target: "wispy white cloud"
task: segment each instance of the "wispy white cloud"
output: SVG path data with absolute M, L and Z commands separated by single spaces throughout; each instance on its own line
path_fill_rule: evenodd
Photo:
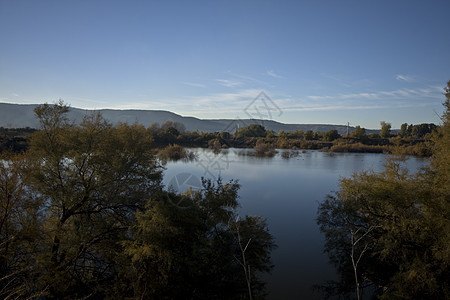
M 307 96 L 308 99 L 315 100 L 315 101 L 324 100 L 334 99 L 336 97 L 332 96 Z
M 291 98 L 277 99 L 277 102 L 283 111 L 288 112 L 319 111 L 359 110 L 392 109 L 422 107 L 430 107 L 440 105 L 442 97 L 441 87 L 428 87 L 427 88 L 409 89 L 401 89 L 389 91 L 361 92 L 362 93 L 345 94 L 310 96 Z
M 231 93 L 217 93 L 205 96 L 193 97 L 190 98 L 194 106 L 203 107 L 207 110 L 212 107 L 230 109 L 230 111 L 239 111 L 244 110 L 246 106 L 258 96 L 261 91 L 254 89 L 246 89 Z
M 433 106 L 434 103 L 406 104 L 396 103 L 398 104 L 387 104 L 379 105 L 375 104 L 373 105 L 351 105 L 347 104 L 331 105 L 331 104 L 311 106 L 306 105 L 288 106 L 281 108 L 286 112 L 293 112 L 316 111 L 328 111 L 351 110 L 366 110 L 396 108 L 403 108 L 422 107 Z
M 272 70 L 269 70 L 267 71 L 263 74 L 270 76 L 274 78 L 278 78 L 280 79 L 284 77 L 276 73 Z
M 417 89 L 405 89 L 373 91 L 356 93 L 301 96 L 270 95 L 271 99 L 282 112 L 335 111 L 347 111 L 408 108 L 419 107 L 430 107 L 442 104 L 442 87 L 425 86 Z M 184 96 L 175 98 L 149 99 L 147 94 L 147 100 L 141 97 L 132 99 L 124 105 L 108 108 L 128 109 L 168 110 L 186 116 L 193 116 L 203 118 L 246 118 L 245 110 L 260 93 L 261 89 L 236 89 L 231 92 L 221 93 L 207 93 L 196 96 Z
M 235 77 L 241 79 L 243 81 L 248 83 L 249 82 L 261 83 L 261 81 L 251 76 L 238 73 L 237 73 L 230 71 L 225 71 L 227 72 L 223 72 L 228 76 Z
M 223 114 L 231 114 L 234 116 L 244 118 L 245 116 L 244 109 L 260 94 L 261 90 L 251 89 L 246 89 L 230 93 L 217 93 L 201 96 L 174 98 L 159 100 L 149 100 L 148 102 L 140 101 L 135 102 L 131 101 L 126 104 L 108 108 L 117 109 L 138 109 L 161 110 L 165 110 L 172 111 L 178 114 L 211 118 L 213 116 Z
M 0 102 L 2 103 L 6 103 L 23 104 L 27 104 L 40 103 L 40 101 L 35 99 L 26 98 L 19 96 L 12 96 L 10 95 L 6 97 L 1 97 L 0 95 Z
M 206 85 L 198 83 L 186 82 L 182 82 L 182 84 L 194 87 L 205 88 L 206 86 Z
M 395 78 L 397 80 L 401 81 L 410 82 L 412 81 L 412 77 L 408 75 L 397 74 Z
M 220 85 L 227 87 L 234 87 L 241 86 L 243 83 L 239 81 L 224 79 L 216 79 L 217 83 L 218 81 Z
M 97 109 L 108 108 L 109 101 L 98 99 L 84 97 L 72 96 L 65 96 L 67 97 L 59 98 L 72 106 L 82 108 L 80 107 L 87 109 L 92 109 L 96 110 Z
M 340 100 L 345 99 L 358 99 L 362 100 L 366 99 L 373 100 L 380 99 L 378 100 L 397 99 L 406 99 L 429 98 L 434 98 L 438 99 L 442 98 L 441 92 L 436 89 L 432 88 L 424 88 L 420 89 L 399 89 L 391 91 L 386 91 L 366 92 L 345 94 L 329 95 L 317 95 L 307 96 L 308 99 L 315 100 L 331 100 L 336 99 Z
M 264 81 L 259 79 L 254 76 L 246 74 L 236 73 L 232 71 L 227 71 L 223 73 L 225 73 L 227 77 L 232 78 L 234 78 L 234 81 L 240 82 L 242 86 L 263 87 L 267 89 L 268 83 Z
M 328 79 L 329 79 L 337 83 L 342 86 L 349 88 L 354 86 L 354 82 L 353 84 L 350 79 L 343 75 L 330 74 L 322 73 L 320 75 L 325 78 Z

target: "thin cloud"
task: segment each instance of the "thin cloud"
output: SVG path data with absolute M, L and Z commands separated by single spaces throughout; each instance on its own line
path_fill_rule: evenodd
M 418 104 L 416 103 L 412 104 L 392 103 L 393 104 L 373 105 L 347 105 L 343 104 L 337 105 L 330 105 L 332 104 L 327 105 L 315 106 L 302 105 L 286 107 L 282 107 L 283 111 L 290 112 L 318 111 L 330 111 L 353 110 L 370 110 L 383 109 L 400 108 L 423 107 L 432 106 L 436 103 L 422 103 Z
M 349 94 L 321 95 L 292 98 L 277 99 L 277 102 L 283 111 L 290 112 L 319 111 L 365 110 L 388 109 L 394 109 L 420 107 L 432 107 L 440 104 L 442 96 L 442 88 L 431 86 L 415 89 L 400 89 L 388 91 L 365 92 Z
M 194 87 L 205 88 L 206 86 L 206 85 L 198 83 L 186 82 L 182 82 L 182 84 Z
M 201 96 L 174 98 L 170 98 L 159 100 L 150 100 L 147 102 L 129 102 L 126 104 L 109 108 L 122 109 L 140 109 L 163 110 L 171 111 L 183 115 L 214 115 L 222 113 L 228 114 L 231 113 L 242 117 L 245 115 L 244 110 L 259 94 L 262 90 L 251 89 L 247 89 L 231 93 L 218 93 Z M 217 112 L 216 114 L 211 114 L 212 111 Z
M 218 93 L 206 96 L 194 97 L 190 98 L 194 105 L 197 104 L 202 105 L 209 105 L 219 107 L 233 107 L 236 109 L 241 110 L 245 109 L 246 105 L 252 101 L 258 96 L 261 91 L 253 89 L 242 90 L 234 93 Z
M 307 96 L 299 97 L 290 97 L 278 95 L 271 96 L 272 100 L 283 112 L 333 111 L 341 111 L 345 110 L 349 111 L 404 108 L 417 107 L 428 107 L 440 105 L 442 96 L 442 88 L 438 87 L 427 86 L 415 89 L 401 89 L 389 91 L 361 92 L 361 93 Z M 260 93 L 261 89 L 242 89 L 236 91 L 225 93 L 209 93 L 197 96 L 173 98 L 156 99 L 145 101 L 140 100 L 135 102 L 131 101 L 124 105 L 114 108 L 127 109 L 142 109 L 165 110 L 171 111 L 182 115 L 208 118 L 231 117 L 245 118 L 245 109 Z
M 242 82 L 232 80 L 222 79 L 216 79 L 217 83 L 218 81 L 220 85 L 227 87 L 234 87 L 241 86 L 242 84 Z
M 282 78 L 284 77 L 280 75 L 271 70 L 269 70 L 265 72 L 265 74 L 274 78 Z
M 340 85 L 348 88 L 353 87 L 357 82 L 351 82 L 350 79 L 345 76 L 341 75 L 337 75 L 331 74 L 321 73 L 320 75 L 325 78 L 336 82 Z M 360 80 L 357 81 L 360 82 L 362 81 Z
M 77 103 L 77 105 L 84 107 L 82 108 L 91 109 L 100 109 L 102 108 L 109 103 L 109 102 L 105 100 L 89 98 L 85 97 L 71 96 L 67 96 L 61 99 L 68 103 Z
M 317 101 L 324 100 L 334 99 L 336 97 L 332 96 L 307 96 L 307 98 L 313 100 Z
M 315 100 L 330 100 L 337 99 L 341 100 L 350 99 L 374 99 L 372 100 L 378 99 L 382 100 L 401 99 L 431 98 L 440 98 L 443 96 L 434 89 L 397 89 L 399 90 L 387 91 L 381 91 L 369 93 L 365 92 L 359 93 L 344 94 L 332 95 L 317 95 L 307 96 L 308 99 Z
M 368 105 L 364 106 L 362 105 L 358 106 L 338 105 L 329 105 L 325 106 L 314 106 L 310 107 L 306 106 L 302 107 L 294 107 L 286 108 L 283 110 L 291 112 L 313 111 L 328 111 L 347 110 L 361 110 L 378 109 L 387 108 L 390 106 L 384 105 Z
M 397 75 L 396 75 L 395 79 L 400 81 L 411 82 L 412 80 L 412 78 L 410 76 L 406 75 L 399 74 Z
M 346 94 L 340 95 L 340 98 L 343 99 L 356 99 L 360 98 L 371 99 L 379 98 L 379 94 L 377 93 L 358 93 L 356 94 Z
M 33 104 L 40 103 L 40 101 L 39 100 L 27 98 L 19 97 L 19 99 L 15 98 L 17 97 L 10 96 L 6 96 L 8 97 L 0 97 L 0 102 L 3 103 L 22 104 Z
M 217 111 L 217 114 L 233 114 L 238 117 L 245 118 L 246 116 L 245 110 L 254 100 L 262 91 L 258 89 L 246 89 L 231 93 L 220 93 L 212 94 L 207 96 L 195 97 L 191 97 L 190 101 L 193 105 L 187 108 L 191 113 L 194 109 L 196 114 L 211 115 L 211 111 Z
M 231 71 L 230 71 L 223 72 L 229 76 L 240 78 L 242 80 L 247 83 L 249 82 L 258 83 L 263 83 L 263 82 L 255 78 L 250 76 L 237 73 L 235 73 Z

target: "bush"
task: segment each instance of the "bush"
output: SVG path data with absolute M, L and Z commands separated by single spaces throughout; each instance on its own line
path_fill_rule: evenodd
M 186 159 L 190 160 L 195 159 L 195 154 L 192 152 L 190 152 L 185 149 L 182 146 L 174 144 L 176 145 L 170 145 L 159 151 L 158 156 L 158 158 L 164 161 L 170 160 L 175 161 L 182 159 Z

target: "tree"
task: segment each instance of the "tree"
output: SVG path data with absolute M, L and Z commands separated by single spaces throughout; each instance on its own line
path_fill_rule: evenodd
M 401 138 L 403 138 L 407 136 L 408 134 L 407 130 L 408 126 L 408 124 L 407 123 L 403 123 L 401 126 L 400 130 L 398 134 Z
M 274 131 L 272 130 L 268 130 L 266 133 L 266 138 L 271 138 L 276 137 L 276 135 Z
M 258 139 L 254 147 L 254 151 L 257 156 L 274 156 L 276 153 L 276 151 L 272 148 L 270 144 L 266 143 L 265 143 L 263 139 Z
M 32 267 L 35 263 L 35 253 L 39 251 L 39 241 L 43 238 L 42 233 L 42 221 L 43 215 L 40 209 L 42 205 L 40 198 L 32 194 L 24 183 L 21 172 L 23 167 L 24 159 L 22 155 L 14 155 L 6 153 L 2 153 L 0 157 L 0 296 L 2 299 L 15 298 L 37 297 L 42 293 L 45 288 L 41 289 L 35 289 L 33 284 L 38 274 L 37 270 Z
M 411 133 L 412 137 L 413 137 L 416 139 L 424 138 L 426 135 L 432 133 L 436 128 L 437 127 L 433 124 L 429 124 L 423 123 L 422 124 L 414 125 L 412 126 Z
M 40 285 L 49 287 L 48 293 L 56 297 L 78 297 L 108 293 L 104 286 L 98 286 L 99 281 L 112 281 L 115 275 L 116 257 L 122 250 L 116 242 L 124 237 L 137 208 L 144 207 L 147 196 L 160 189 L 161 170 L 151 150 L 151 140 L 144 127 L 136 124 L 132 125 L 120 124 L 113 128 L 98 114 L 86 116 L 80 126 L 71 125 L 64 114 L 70 109 L 62 103 L 54 105 L 45 104 L 36 108 L 35 112 L 40 121 L 42 129 L 33 135 L 27 160 L 26 179 L 34 193 L 41 196 L 45 204 L 44 233 L 43 249 L 38 258 L 43 267 L 50 270 L 40 277 Z
M 314 138 L 314 132 L 311 130 L 307 130 L 304 134 L 304 140 L 313 140 Z
M 280 138 L 287 138 L 287 134 L 284 130 L 280 130 L 277 135 L 279 139 Z
M 266 131 L 264 127 L 264 126 L 257 124 L 252 124 L 246 127 L 239 128 L 234 134 L 237 137 L 266 137 Z
M 358 124 L 358 126 L 356 126 L 354 130 L 351 132 L 351 136 L 355 138 L 360 140 L 364 140 L 368 138 L 367 137 L 366 133 L 365 128 L 361 128 Z
M 272 237 L 269 233 L 265 221 L 259 217 L 246 217 L 241 219 L 236 215 L 238 184 L 233 181 L 223 184 L 220 179 L 215 184 L 208 180 L 203 180 L 203 190 L 182 195 L 170 194 L 154 197 L 148 201 L 146 209 L 138 213 L 136 223 L 133 228 L 133 239 L 127 244 L 126 251 L 133 261 L 134 287 L 136 296 L 140 298 L 171 299 L 183 298 L 210 299 L 224 298 L 229 299 L 242 298 L 249 294 L 260 296 L 264 289 L 264 284 L 258 277 L 259 272 L 271 271 L 270 253 L 274 245 Z M 168 197 L 175 197 L 177 203 L 184 203 L 182 208 L 172 205 Z
M 341 136 L 338 132 L 337 130 L 331 130 L 329 131 L 324 133 L 324 136 L 325 140 L 329 141 L 333 141 L 341 137 Z
M 428 208 L 425 215 L 431 226 L 436 229 L 436 234 L 441 234 L 441 236 L 437 236 L 438 242 L 433 254 L 441 259 L 446 266 L 450 265 L 450 212 L 450 151 L 450 80 L 444 90 L 446 99 L 444 103 L 445 110 L 442 119 L 443 123 L 437 131 L 437 133 L 434 137 L 435 148 L 431 163 L 431 168 L 428 173 L 433 189 L 433 197 L 430 198 Z M 448 275 L 448 267 L 447 268 Z
M 382 138 L 389 138 L 391 135 L 390 131 L 391 129 L 391 124 L 389 123 L 384 122 L 386 121 L 381 121 L 380 123 L 381 127 L 380 136 Z
M 299 139 L 303 139 L 303 137 L 304 133 L 302 129 L 298 129 L 300 130 L 297 130 L 288 134 L 289 138 Z
M 450 139 L 449 120 L 450 82 L 446 89 L 446 111 L 443 118 L 443 124 L 435 141 L 436 149 L 430 168 L 422 170 L 415 174 L 410 174 L 403 168 L 401 161 L 389 160 L 384 171 L 380 173 L 362 172 L 341 180 L 339 192 L 334 196 L 330 196 L 319 205 L 318 221 L 321 231 L 325 233 L 326 239 L 325 249 L 341 275 L 339 289 L 335 292 L 348 293 L 356 286 L 370 284 L 374 286 L 375 294 L 382 299 L 431 299 L 446 298 L 450 291 L 447 278 L 449 273 L 450 233 L 449 217 L 450 205 L 450 176 L 449 159 Z M 357 250 L 364 255 L 354 256 L 358 238 L 356 233 L 364 233 L 364 247 Z
M 425 297 L 437 297 L 445 295 L 449 287 L 443 279 L 448 270 L 442 257 L 443 252 L 437 251 L 433 254 L 433 249 L 437 249 L 446 235 L 442 228 L 431 227 L 433 223 L 442 223 L 444 219 L 435 214 L 433 218 L 428 217 L 426 212 L 434 206 L 429 204 L 429 183 L 424 174 L 409 175 L 395 162 L 391 162 L 381 174 L 365 172 L 356 175 L 349 179 L 343 179 L 337 197 L 332 197 L 320 205 L 318 221 L 322 231 L 326 233 L 327 242 L 326 249 L 342 274 L 341 284 L 348 290 L 353 286 L 351 278 L 357 276 L 364 279 L 365 284 L 373 284 L 378 288 L 378 292 L 384 291 L 385 297 L 409 297 L 413 295 Z M 350 276 L 350 267 L 353 262 L 353 235 L 358 229 L 371 234 L 365 236 L 369 248 L 362 250 L 366 253 L 360 260 L 357 274 Z
M 174 132 L 180 133 L 184 133 L 186 129 L 184 124 L 180 122 L 168 120 L 161 124 L 161 129 L 162 131 L 166 131 L 171 129 Z

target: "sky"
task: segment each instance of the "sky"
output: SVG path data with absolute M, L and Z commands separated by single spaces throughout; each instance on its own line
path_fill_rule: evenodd
M 61 99 L 73 107 L 91 109 L 134 109 L 167 110 L 182 115 L 206 119 L 259 117 L 286 123 L 315 124 L 348 124 L 373 129 L 380 128 L 380 121 L 390 122 L 393 128 L 399 128 L 401 124 L 439 123 L 443 108 L 443 89 L 450 78 L 450 41 L 448 37 L 450 0 L 370 0 L 226 1 L 142 1 L 60 0 L 56 1 L 0 0 L 0 102 L 26 104 L 54 103 Z

